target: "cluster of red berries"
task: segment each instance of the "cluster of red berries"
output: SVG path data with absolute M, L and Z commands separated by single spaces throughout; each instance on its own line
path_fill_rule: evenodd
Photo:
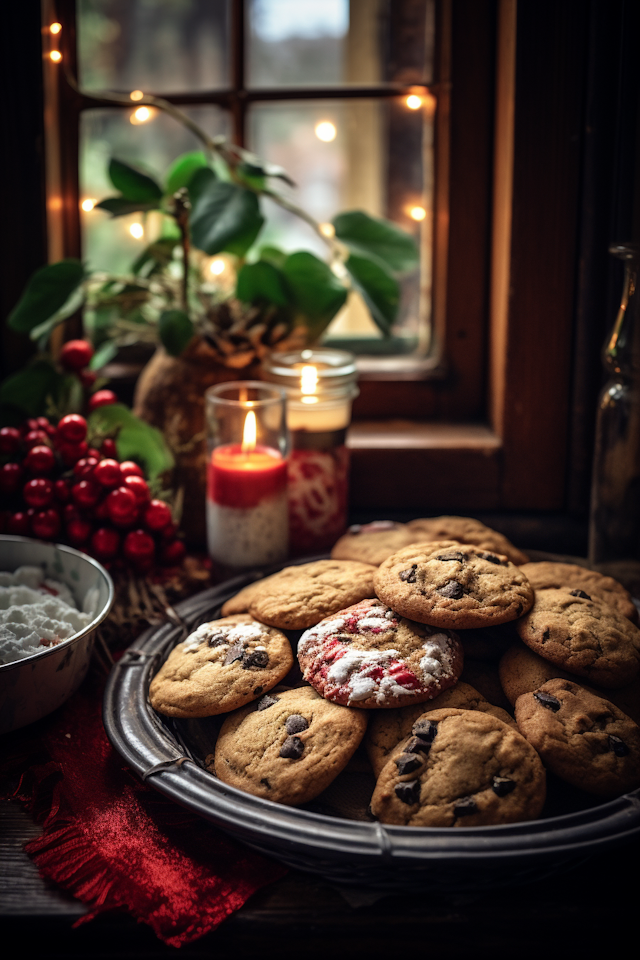
M 118 462 L 115 442 L 109 438 L 103 440 L 99 450 L 87 446 L 87 421 L 78 414 L 68 414 L 55 427 L 45 416 L 29 419 L 19 427 L 0 428 L 0 492 L 9 508 L 0 512 L 0 532 L 66 542 L 106 563 L 124 558 L 141 569 L 147 569 L 157 562 L 173 566 L 181 561 L 185 553 L 184 544 L 179 540 L 169 506 L 161 500 L 153 499 L 142 469 L 133 461 Z
M 76 374 L 85 390 L 90 391 L 96 381 L 96 373 L 87 369 L 94 352 L 90 342 L 80 339 L 67 341 L 60 350 L 59 361 L 65 371 Z M 91 394 L 87 405 L 89 412 L 100 406 L 116 403 L 118 399 L 112 390 L 102 389 Z

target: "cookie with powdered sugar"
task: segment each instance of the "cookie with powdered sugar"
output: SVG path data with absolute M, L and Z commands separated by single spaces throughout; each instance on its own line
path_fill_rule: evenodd
M 150 706 L 163 715 L 185 718 L 206 717 L 225 713 L 250 703 L 278 684 L 288 673 L 294 661 L 288 638 L 278 630 L 263 624 L 246 615 L 237 615 L 210 622 L 199 627 L 183 642 L 176 646 L 151 682 L 149 692 Z
M 298 657 L 304 678 L 325 698 L 341 705 L 364 708 L 393 708 L 429 700 L 456 683 L 463 667 L 463 651 L 458 637 L 453 631 L 437 629 L 405 619 L 375 598 L 357 603 L 326 618 L 303 634 L 298 645 Z

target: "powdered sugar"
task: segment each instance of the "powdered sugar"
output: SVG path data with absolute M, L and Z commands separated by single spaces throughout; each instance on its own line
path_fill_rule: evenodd
M 225 647 L 238 643 L 244 646 L 253 640 L 263 639 L 265 635 L 264 629 L 261 624 L 255 622 L 232 624 L 221 624 L 215 622 L 202 625 L 195 630 L 184 642 L 185 651 L 190 652 L 195 650 L 202 644 L 208 644 L 210 640 L 219 636 L 223 637 L 223 642 L 215 645 Z M 262 646 L 256 649 L 266 649 Z

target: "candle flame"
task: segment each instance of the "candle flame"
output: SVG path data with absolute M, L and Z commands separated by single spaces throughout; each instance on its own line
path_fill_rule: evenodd
M 249 453 L 253 451 L 256 445 L 257 431 L 256 416 L 253 411 L 249 411 L 246 416 L 243 430 L 242 451 L 244 453 Z
M 318 373 L 316 367 L 312 365 L 306 365 L 302 367 L 301 374 L 301 384 L 300 389 L 302 394 L 315 394 L 317 391 Z

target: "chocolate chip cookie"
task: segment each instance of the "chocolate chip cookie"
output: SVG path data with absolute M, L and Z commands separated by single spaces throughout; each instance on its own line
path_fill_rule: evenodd
M 305 679 L 324 697 L 336 703 L 364 708 L 393 707 L 429 700 L 456 683 L 463 666 L 462 649 L 457 635 L 451 631 L 437 629 L 402 618 L 379 600 L 365 600 L 326 618 L 303 634 L 298 643 L 298 659 Z
M 504 535 L 473 518 L 453 516 L 440 516 L 436 517 L 417 519 L 409 522 L 408 526 L 413 536 L 414 542 L 453 540 L 478 546 L 484 550 L 503 555 L 517 565 L 527 562 L 529 557 L 510 542 Z
M 495 554 L 472 545 L 449 541 L 413 544 L 394 554 L 382 563 L 373 576 L 377 596 L 403 616 L 438 627 L 456 629 L 483 627 L 508 622 L 521 616 L 532 607 L 534 594 L 525 575 L 503 555 Z
M 370 720 L 364 743 L 374 774 L 378 777 L 390 754 L 400 741 L 409 735 L 414 722 L 423 715 L 429 717 L 432 710 L 451 708 L 470 710 L 478 710 L 491 714 L 511 726 L 515 726 L 515 720 L 504 710 L 489 703 L 476 689 L 460 680 L 456 685 L 440 694 L 430 703 L 415 704 L 393 711 L 381 711 L 374 714 Z
M 603 601 L 589 596 L 584 590 L 572 589 L 544 589 L 537 592 L 533 609 L 516 624 L 519 636 L 533 651 L 570 673 L 582 677 L 601 687 L 621 687 L 633 681 L 640 670 L 640 629 Z
M 361 525 L 353 525 L 347 531 L 335 544 L 331 552 L 332 559 L 353 560 L 369 563 L 377 566 L 391 554 L 415 541 L 415 537 L 407 525 L 390 521 L 376 521 Z
M 522 569 L 535 591 L 546 589 L 568 588 L 570 590 L 579 589 L 594 597 L 603 600 L 625 617 L 637 624 L 638 612 L 627 589 L 612 577 L 604 575 L 596 571 L 574 564 L 550 561 L 528 562 L 523 565 Z
M 310 686 L 264 696 L 256 703 L 230 714 L 223 724 L 215 747 L 214 766 L 216 775 L 226 783 L 257 796 L 285 804 L 298 805 L 311 800 L 323 791 L 345 767 L 361 741 L 367 726 L 367 714 L 334 704 L 321 698 Z
M 376 568 L 369 564 L 343 560 L 320 560 L 286 568 L 261 582 L 249 604 L 249 613 L 261 622 L 283 629 L 305 629 L 314 625 L 327 616 L 363 599 L 374 597 L 373 574 Z
M 609 701 L 599 698 L 572 681 L 554 678 L 546 682 L 536 691 L 522 695 L 516 702 L 515 713 L 519 729 L 540 755 L 546 767 L 562 779 L 588 792 L 604 798 L 613 798 L 640 786 L 640 727 Z
M 197 628 L 186 640 L 175 647 L 150 683 L 149 696 L 152 707 L 161 714 L 183 718 L 206 717 L 228 712 L 254 700 L 273 687 L 286 676 L 295 661 L 288 639 L 279 631 L 256 621 L 248 615 L 237 615 L 207 623 Z
M 372 812 L 381 822 L 424 827 L 461 827 L 517 822 L 537 818 L 543 809 L 546 790 L 545 771 L 538 754 L 517 730 L 488 713 L 450 708 L 433 711 L 414 722 L 411 736 L 402 740 L 394 750 L 378 778 L 371 802 Z

